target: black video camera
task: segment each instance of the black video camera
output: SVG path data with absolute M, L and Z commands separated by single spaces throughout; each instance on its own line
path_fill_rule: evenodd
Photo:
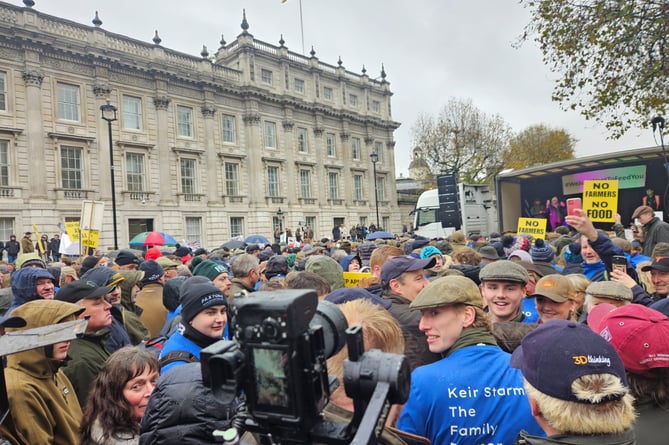
M 336 305 L 325 301 L 320 301 L 313 290 L 288 290 L 257 293 L 233 299 L 230 311 L 230 329 L 232 341 L 222 340 L 201 351 L 202 374 L 204 383 L 219 397 L 233 397 L 241 391 L 245 396 L 251 418 L 246 420 L 244 428 L 260 435 L 264 443 L 324 443 L 343 444 L 355 443 L 354 436 L 364 430 L 369 437 L 360 443 L 373 443 L 368 440 L 376 435 L 387 416 L 389 404 L 405 402 L 409 392 L 410 378 L 409 368 L 403 356 L 375 351 L 364 353 L 360 326 L 348 329 L 346 319 Z M 323 411 L 329 400 L 330 393 L 337 385 L 336 378 L 328 376 L 326 360 L 342 348 L 346 340 L 349 346 L 349 358 L 345 364 L 345 386 L 347 395 L 355 401 L 355 415 L 351 424 L 331 422 L 324 418 Z M 383 402 L 370 414 L 372 399 Z

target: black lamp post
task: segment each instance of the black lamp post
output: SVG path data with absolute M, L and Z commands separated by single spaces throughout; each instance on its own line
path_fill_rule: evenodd
M 280 207 L 276 213 L 278 218 L 280 233 L 283 233 L 283 226 L 282 221 L 283 213 Z
M 377 230 L 380 230 L 379 218 L 378 195 L 377 184 L 376 163 L 378 162 L 379 158 L 378 154 L 375 149 L 370 155 L 371 161 L 373 165 L 374 186 L 375 196 L 376 221 Z
M 117 121 L 117 107 L 111 105 L 108 99 L 105 105 L 101 105 L 101 116 L 103 120 L 107 121 L 108 126 L 109 146 L 111 181 L 112 207 L 113 221 L 114 250 L 118 250 L 117 220 L 116 209 L 115 184 L 114 161 L 113 155 L 112 132 L 112 122 Z

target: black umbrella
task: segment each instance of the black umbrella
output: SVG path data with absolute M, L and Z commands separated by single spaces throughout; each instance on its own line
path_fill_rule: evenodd
M 240 240 L 232 239 L 219 246 L 222 248 L 228 249 L 229 250 L 233 250 L 245 247 L 245 242 Z

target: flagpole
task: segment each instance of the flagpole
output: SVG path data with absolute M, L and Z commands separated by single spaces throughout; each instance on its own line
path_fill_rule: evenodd
M 301 34 L 302 50 L 303 55 L 305 55 L 304 33 L 303 21 L 302 8 L 302 0 L 299 0 L 300 21 L 301 30 Z

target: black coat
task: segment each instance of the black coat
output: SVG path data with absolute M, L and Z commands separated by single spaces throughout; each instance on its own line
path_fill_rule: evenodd
M 200 362 L 176 366 L 160 377 L 150 399 L 141 424 L 139 445 L 202 445 L 215 443 L 212 434 L 214 430 L 224 431 L 232 426 L 232 419 L 242 406 L 236 398 L 226 402 L 223 397 L 215 396 L 211 389 L 204 386 L 202 380 Z

